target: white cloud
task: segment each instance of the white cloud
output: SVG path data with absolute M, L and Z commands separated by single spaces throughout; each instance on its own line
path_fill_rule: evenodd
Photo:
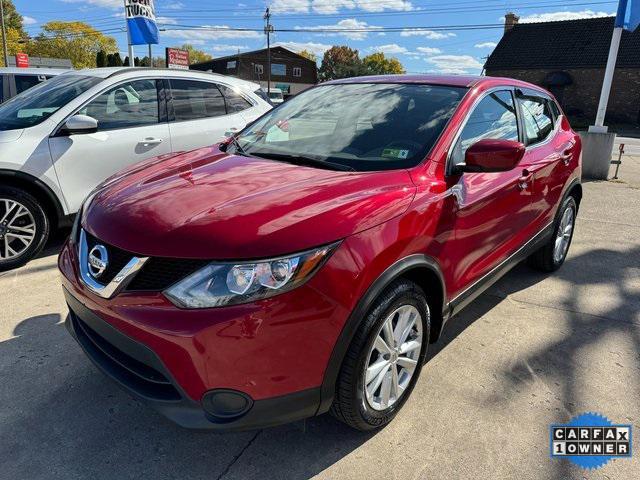
M 171 2 L 164 4 L 160 5 L 156 5 L 156 7 L 160 7 L 163 10 L 180 10 L 184 8 L 185 4 L 181 2 Z
M 34 18 L 27 16 L 23 16 L 22 19 L 24 25 L 32 25 L 38 23 L 38 21 Z
M 435 40 L 449 38 L 457 36 L 455 33 L 448 32 L 444 32 L 411 28 L 410 28 L 402 30 L 400 35 L 404 37 L 417 36 L 423 36 L 429 39 Z
M 178 23 L 176 19 L 169 17 L 157 16 L 156 19 L 157 23 L 165 25 L 171 25 L 176 24 Z
M 311 7 L 314 12 L 322 14 L 334 14 L 339 12 L 343 8 L 353 10 L 356 6 L 356 2 L 352 0 L 312 0 L 311 3 Z
M 386 10 L 397 11 L 410 11 L 414 8 L 411 2 L 407 0 L 274 0 L 271 4 L 271 11 L 275 13 L 306 13 L 310 11 L 321 14 L 335 14 L 343 10 L 352 10 L 357 9 L 369 12 L 381 12 Z
M 481 42 L 483 43 L 478 43 L 474 45 L 476 49 L 477 48 L 494 48 L 498 45 L 497 44 L 496 42 Z
M 426 61 L 434 65 L 436 71 L 440 73 L 447 73 L 458 74 L 475 73 L 479 74 L 482 69 L 483 64 L 473 57 L 468 55 L 440 55 L 426 58 Z
M 418 47 L 417 50 L 419 52 L 428 55 L 436 55 L 442 53 L 442 52 L 439 48 L 431 47 Z
M 124 9 L 124 4 L 122 0 L 61 0 L 65 3 L 81 3 L 86 4 L 115 9 Z
M 275 0 L 271 3 L 270 10 L 273 13 L 305 13 L 309 11 L 310 4 L 309 0 Z
M 374 1 L 370 0 L 356 0 L 356 5 L 361 9 L 370 12 L 380 12 L 385 10 L 406 11 L 413 10 L 413 6 L 410 1 L 400 0 L 378 0 Z
M 571 20 L 589 18 L 594 18 L 611 16 L 615 16 L 615 12 L 611 13 L 603 12 L 604 11 L 596 12 L 589 10 L 585 10 L 581 11 L 569 11 L 535 14 L 528 15 L 520 18 L 519 23 L 524 23 L 545 22 L 556 21 Z
M 363 40 L 367 37 L 371 30 L 379 29 L 380 27 L 369 25 L 363 21 L 359 21 L 354 18 L 349 19 L 344 19 L 333 25 L 325 25 L 306 27 L 296 26 L 295 29 L 300 30 L 308 30 L 312 31 L 319 30 L 332 30 L 329 32 L 324 32 L 318 33 L 324 36 L 343 36 L 352 40 Z M 348 31 L 350 30 L 359 30 L 357 31 Z M 342 32 L 339 30 L 346 30 Z
M 200 44 L 206 40 L 217 40 L 223 38 L 262 38 L 263 36 L 260 32 L 254 31 L 231 30 L 229 26 L 224 25 L 218 26 L 213 26 L 205 25 L 200 29 L 195 28 L 191 29 L 169 29 L 163 32 L 164 36 L 171 38 L 187 39 L 189 43 Z
M 320 43 L 312 42 L 279 42 L 275 44 L 286 48 L 296 52 L 306 50 L 315 54 L 319 57 L 322 57 L 326 51 L 330 49 L 332 45 Z
M 245 51 L 249 49 L 249 47 L 245 45 L 233 45 L 221 44 L 217 44 L 207 48 L 208 51 L 218 54 L 223 53 L 228 54 Z
M 377 52 L 381 52 L 387 55 L 391 55 L 404 54 L 408 53 L 407 48 L 401 46 L 396 44 L 386 44 L 388 45 L 374 46 L 368 48 L 368 52 L 373 53 Z

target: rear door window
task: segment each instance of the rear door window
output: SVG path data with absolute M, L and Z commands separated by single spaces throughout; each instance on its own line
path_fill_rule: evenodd
M 224 95 L 226 102 L 227 109 L 228 113 L 234 113 L 242 111 L 252 107 L 252 104 L 247 100 L 240 94 L 231 88 L 223 85 L 219 85 L 220 89 Z
M 524 127 L 524 132 L 527 145 L 533 145 L 545 141 L 554 130 L 554 119 L 549 100 L 543 97 L 530 95 L 518 95 L 518 100 L 522 114 L 522 118 Z
M 14 76 L 17 94 L 22 93 L 22 92 L 31 88 L 39 84 L 41 80 L 40 80 L 38 75 L 16 75 Z
M 223 96 L 216 84 L 190 80 L 171 79 L 170 82 L 175 121 L 184 121 L 215 117 L 225 115 L 227 112 Z

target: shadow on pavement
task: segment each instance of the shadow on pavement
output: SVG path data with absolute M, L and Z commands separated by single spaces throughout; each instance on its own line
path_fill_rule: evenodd
M 238 478 L 310 478 L 333 464 L 367 441 L 372 436 L 354 431 L 327 415 L 294 424 L 260 431 L 225 434 L 189 431 L 173 425 L 148 407 L 134 400 L 96 370 L 71 338 L 57 314 L 39 316 L 23 320 L 14 331 L 14 337 L 0 344 L 0 458 L 12 460 L 3 464 L 1 478 L 86 478 L 102 479 L 147 478 L 214 479 L 231 476 L 235 468 L 247 469 L 246 461 L 235 463 L 245 451 L 260 437 L 259 455 L 252 457 L 250 469 Z
M 69 335 L 57 314 L 27 318 L 16 327 L 13 338 L 0 343 L 0 458 L 12 458 L 2 466 L 2 478 L 118 478 L 208 478 L 306 479 L 321 472 L 356 450 L 374 436 L 351 430 L 327 415 L 296 424 L 253 432 L 222 434 L 195 432 L 181 429 L 130 397 L 96 371 Z M 640 334 L 631 320 L 625 320 L 640 301 L 637 292 L 627 289 L 623 280 L 640 256 L 640 248 L 624 253 L 601 249 L 569 259 L 563 269 L 554 275 L 575 286 L 561 305 L 569 319 L 564 337 L 522 357 L 521 362 L 497 374 L 504 385 L 505 394 L 486 399 L 487 406 L 504 404 L 526 389 L 532 373 L 557 386 L 565 409 L 558 414 L 558 421 L 564 421 L 577 412 L 574 407 L 579 400 L 576 385 L 581 366 L 575 357 L 580 349 L 597 342 L 610 333 L 622 333 L 631 337 L 636 348 L 640 352 Z M 540 282 L 547 276 L 520 266 L 501 280 L 489 293 L 481 296 L 467 310 L 450 321 L 440 341 L 432 347 L 429 358 L 433 358 L 470 325 L 502 301 L 503 297 L 490 292 L 514 293 Z M 618 308 L 597 316 L 577 313 L 581 285 L 615 285 L 621 300 Z M 555 462 L 556 478 L 566 478 L 573 471 L 567 462 Z M 602 265 L 608 265 L 611 270 L 602 270 Z

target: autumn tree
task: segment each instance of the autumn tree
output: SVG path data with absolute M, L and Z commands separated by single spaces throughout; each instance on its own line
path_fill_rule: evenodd
M 307 50 L 303 50 L 298 53 L 298 54 L 308 59 L 314 61 L 312 62 L 317 62 L 317 55 L 314 53 Z
M 117 45 L 115 39 L 103 34 L 84 22 L 73 21 L 69 22 L 61 21 L 52 21 L 42 25 L 42 32 L 31 41 L 26 44 L 26 53 L 35 56 L 70 59 L 75 68 L 88 68 L 96 66 L 97 54 L 101 49 L 108 53 L 117 52 Z
M 359 76 L 364 74 L 364 68 L 361 60 L 359 57 L 358 51 L 347 46 L 333 46 L 324 53 L 323 59 L 318 73 L 321 80 L 326 81 L 336 79 Z
M 213 57 L 207 53 L 194 47 L 193 45 L 189 44 L 185 44 L 177 48 L 184 50 L 189 51 L 189 63 L 192 64 L 204 62 L 211 60 Z
M 406 72 L 402 64 L 395 58 L 386 58 L 383 52 L 378 52 L 367 56 L 362 59 L 362 63 L 367 75 L 405 74 Z
M 27 35 L 23 27 L 23 21 L 22 17 L 17 11 L 12 1 L 12 0 L 3 0 L 5 27 L 7 42 L 8 55 L 14 55 L 25 51 L 25 44 L 27 37 Z M 0 54 L 0 65 L 4 67 L 4 57 Z M 4 47 L 0 37 L 0 53 Z

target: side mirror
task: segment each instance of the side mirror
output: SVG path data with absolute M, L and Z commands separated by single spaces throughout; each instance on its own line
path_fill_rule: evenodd
M 502 172 L 511 170 L 516 167 L 523 157 L 525 152 L 525 146 L 521 143 L 513 140 L 493 139 L 484 139 L 475 143 L 468 148 L 465 155 L 465 163 L 456 165 L 457 169 L 462 172 Z
M 95 118 L 85 115 L 76 114 L 68 118 L 63 127 L 61 131 L 69 135 L 74 134 L 82 134 L 95 133 L 98 128 L 98 122 Z

